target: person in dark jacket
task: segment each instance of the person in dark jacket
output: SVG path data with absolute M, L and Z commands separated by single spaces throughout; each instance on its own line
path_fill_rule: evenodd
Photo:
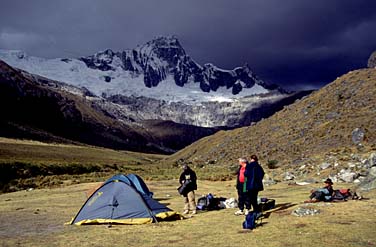
M 183 171 L 180 176 L 179 181 L 179 183 L 185 187 L 185 188 L 182 194 L 184 198 L 184 210 L 183 214 L 188 214 L 190 210 L 192 214 L 196 214 L 196 208 L 195 195 L 194 190 L 197 190 L 197 178 L 196 174 L 188 165 L 184 165 L 183 167 Z
M 256 155 L 252 155 L 251 158 L 249 165 L 248 163 L 249 169 L 246 169 L 245 176 L 248 178 L 246 188 L 248 192 L 251 204 L 254 212 L 258 213 L 262 213 L 259 205 L 258 204 L 257 200 L 259 191 L 263 191 L 263 182 L 262 182 L 264 175 L 265 174 L 263 169 L 259 163 L 258 162 L 258 158 Z
M 239 210 L 234 214 L 239 215 L 243 214 L 247 215 L 250 209 L 250 206 L 252 206 L 254 213 L 261 213 L 261 209 L 257 202 L 258 193 L 263 190 L 263 184 L 262 180 L 265 174 L 263 169 L 258 162 L 258 159 L 256 155 L 252 155 L 249 164 L 245 158 L 239 159 L 240 167 L 238 172 L 237 181 L 237 187 L 239 199 Z M 247 208 L 244 210 L 244 206 Z

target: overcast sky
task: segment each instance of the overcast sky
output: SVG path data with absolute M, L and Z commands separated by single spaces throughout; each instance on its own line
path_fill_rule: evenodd
M 331 81 L 350 70 L 365 67 L 369 56 L 376 48 L 376 0 L 150 0 L 0 0 L 0 49 L 20 49 L 30 55 L 50 58 L 87 56 L 108 48 L 118 51 L 133 48 L 150 40 L 159 35 L 176 35 L 187 53 L 199 64 L 212 63 L 221 68 L 230 69 L 248 63 L 254 72 L 263 80 L 281 85 L 289 89 L 319 87 Z

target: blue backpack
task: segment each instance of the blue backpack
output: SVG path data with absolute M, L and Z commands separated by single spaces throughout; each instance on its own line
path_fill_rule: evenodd
M 198 199 L 197 206 L 195 207 L 199 210 L 210 210 L 215 208 L 213 208 L 214 196 L 210 193 Z
M 243 223 L 243 229 L 252 229 L 256 228 L 256 219 L 257 213 L 256 213 L 252 211 L 247 214 L 249 215 L 246 215 L 245 220 Z

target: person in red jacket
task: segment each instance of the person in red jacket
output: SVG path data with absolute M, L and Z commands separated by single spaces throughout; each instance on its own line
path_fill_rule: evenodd
M 235 215 L 241 215 L 248 214 L 250 207 L 250 202 L 248 194 L 245 188 L 246 184 L 245 170 L 248 163 L 247 159 L 245 158 L 239 158 L 239 168 L 237 172 L 237 181 L 236 185 L 238 196 L 238 206 L 239 210 L 235 212 Z

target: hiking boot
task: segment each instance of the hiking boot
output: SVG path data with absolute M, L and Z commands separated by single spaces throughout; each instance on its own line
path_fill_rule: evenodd
M 234 213 L 236 215 L 244 215 L 244 214 L 243 210 L 239 210 Z
M 183 214 L 188 214 L 189 212 L 189 210 L 184 210 Z
M 244 215 L 248 215 L 249 213 L 249 209 L 245 209 L 244 214 Z

